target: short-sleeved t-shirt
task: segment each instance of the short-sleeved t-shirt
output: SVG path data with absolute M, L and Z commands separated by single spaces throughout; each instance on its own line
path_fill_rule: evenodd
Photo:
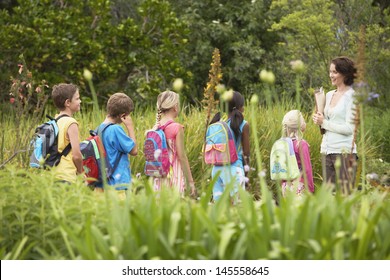
M 133 140 L 129 135 L 125 133 L 124 129 L 118 124 L 114 124 L 107 127 L 104 131 L 102 136 L 104 145 L 110 165 L 114 167 L 116 160 L 120 157 L 117 167 L 114 171 L 113 176 L 109 179 L 108 184 L 110 185 L 114 185 L 117 190 L 127 189 L 128 186 L 131 182 L 131 176 L 130 161 L 128 155 L 135 146 L 135 142 Z M 106 124 L 102 123 L 99 127 L 101 130 Z

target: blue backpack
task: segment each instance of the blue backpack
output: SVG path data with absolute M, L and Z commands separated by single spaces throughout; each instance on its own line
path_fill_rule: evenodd
M 62 156 L 67 156 L 71 149 L 71 144 L 69 143 L 60 154 L 58 150 L 58 135 L 59 131 L 57 121 L 63 117 L 70 117 L 64 114 L 56 118 L 46 115 L 46 117 L 50 120 L 40 125 L 36 128 L 34 137 L 31 143 L 33 151 L 30 157 L 30 167 L 37 168 L 43 168 L 57 166 L 60 161 Z

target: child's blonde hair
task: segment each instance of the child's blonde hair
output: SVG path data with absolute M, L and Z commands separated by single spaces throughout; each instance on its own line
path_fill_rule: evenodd
M 301 133 L 305 130 L 306 126 L 306 123 L 301 112 L 298 110 L 292 110 L 285 114 L 285 115 L 282 122 L 283 128 L 282 132 L 282 136 L 285 137 L 295 138 L 299 140 L 303 138 L 303 133 Z
M 115 118 L 123 114 L 129 115 L 134 109 L 134 104 L 132 100 L 129 96 L 124 93 L 114 93 L 109 99 L 107 103 L 107 107 L 106 107 L 108 115 Z
M 163 113 L 169 110 L 179 103 L 179 95 L 176 93 L 172 91 L 164 91 L 158 95 L 157 101 L 157 105 L 156 124 L 160 123 L 162 113 Z

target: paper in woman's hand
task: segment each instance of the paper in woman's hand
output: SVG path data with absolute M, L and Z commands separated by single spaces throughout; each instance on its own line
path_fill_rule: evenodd
M 316 112 L 324 113 L 325 101 L 325 96 L 324 91 L 322 86 L 321 88 L 317 89 L 314 91 L 316 107 Z
M 315 90 L 314 93 L 315 97 L 316 109 L 316 113 L 320 112 L 318 113 L 324 114 L 325 102 L 326 104 L 326 98 L 324 92 L 323 87 L 319 87 L 321 88 Z M 321 135 L 325 133 L 325 130 L 320 126 Z

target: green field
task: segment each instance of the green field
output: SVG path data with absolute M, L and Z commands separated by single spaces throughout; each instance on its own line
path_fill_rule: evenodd
M 309 119 L 309 112 L 305 115 L 308 125 L 304 137 L 310 144 L 316 187 L 316 195 L 305 195 L 301 200 L 293 195 L 281 200 L 278 186 L 269 180 L 268 169 L 269 153 L 273 142 L 280 136 L 282 114 L 295 107 L 287 102 L 270 107 L 246 106 L 245 117 L 255 129 L 259 142 L 259 147 L 254 146 L 255 134 L 251 133 L 252 169 L 250 176 L 250 191 L 241 193 L 241 204 L 231 207 L 227 192 L 218 203 L 210 204 L 211 193 L 210 168 L 203 164 L 201 150 L 205 119 L 204 111 L 189 107 L 183 108 L 178 121 L 185 124 L 186 149 L 199 196 L 196 200 L 187 195 L 183 198 L 168 189 L 159 194 L 154 193 L 146 177 L 135 179 L 125 201 L 119 200 L 115 192 L 109 190 L 102 194 L 93 193 L 80 181 L 71 186 L 57 185 L 50 171 L 32 170 L 28 168 L 28 153 L 24 151 L 36 125 L 44 119 L 21 118 L 3 110 L 1 116 L 1 125 L 5 133 L 0 137 L 1 163 L 13 158 L 0 169 L 0 208 L 1 226 L 0 233 L 0 259 L 215 259 L 390 259 L 390 201 L 385 186 L 375 187 L 357 177 L 360 186 L 350 196 L 333 195 L 331 190 L 322 184 L 319 148 L 321 139 L 319 130 Z M 153 126 L 155 118 L 154 110 L 137 108 L 133 116 L 138 144 L 142 147 L 145 130 Z M 104 111 L 85 108 L 74 117 L 80 122 L 81 139 L 87 137 L 89 129 L 95 128 L 104 117 Z M 376 161 L 380 152 L 377 145 L 372 137 L 365 137 L 366 172 L 380 171 L 389 166 L 384 163 L 372 171 L 370 163 Z M 132 174 L 142 173 L 144 162 L 142 152 L 136 157 L 131 159 Z M 261 167 L 258 166 L 256 152 L 261 155 Z M 265 171 L 266 177 L 259 177 L 260 169 Z M 374 132 L 368 130 L 367 135 L 375 136 Z M 363 146 L 360 139 L 357 147 Z

